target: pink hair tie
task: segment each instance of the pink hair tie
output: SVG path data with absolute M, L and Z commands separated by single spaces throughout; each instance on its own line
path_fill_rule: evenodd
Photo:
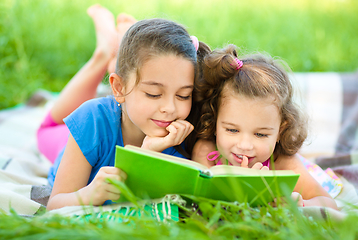
M 207 160 L 212 161 L 214 161 L 222 156 L 220 154 L 219 151 L 212 151 L 214 152 L 210 152 L 207 156 Z
M 207 160 L 209 161 L 213 161 L 218 160 L 216 163 L 216 165 L 223 165 L 223 162 L 221 160 L 222 156 L 219 151 L 212 151 L 214 152 L 210 152 L 207 156 Z M 226 158 L 226 165 L 232 165 L 231 162 L 230 164 Z
M 199 47 L 199 42 L 197 37 L 195 36 L 190 36 L 191 39 L 194 46 L 196 50 L 197 52 Z
M 214 152 L 210 152 L 207 156 L 207 160 L 210 161 L 214 161 L 218 159 L 218 163 L 217 161 L 216 165 L 222 165 L 221 159 L 220 161 L 221 156 L 219 152 L 220 151 L 212 151 Z
M 236 64 L 235 63 L 236 67 L 236 70 L 238 70 L 243 66 L 243 62 L 237 58 L 234 58 L 234 60 Z

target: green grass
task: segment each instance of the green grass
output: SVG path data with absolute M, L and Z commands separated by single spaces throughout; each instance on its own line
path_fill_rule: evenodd
M 210 239 L 214 240 L 235 239 L 268 239 L 313 240 L 317 239 L 337 240 L 341 239 L 348 240 L 358 238 L 358 231 L 356 227 L 358 215 L 351 214 L 342 219 L 335 218 L 327 213 L 329 217 L 323 218 L 321 214 L 308 216 L 302 212 L 302 208 L 297 208 L 295 202 L 290 200 L 284 205 L 280 204 L 276 207 L 266 206 L 252 208 L 246 203 L 230 203 L 185 195 L 186 205 L 179 205 L 179 221 L 169 220 L 159 222 L 153 218 L 150 211 L 140 215 L 123 215 L 115 211 L 104 213 L 92 212 L 86 209 L 87 215 L 74 216 L 70 217 L 51 214 L 41 214 L 30 217 L 20 216 L 13 211 L 8 215 L 0 212 L 0 239 L 7 239 L 121 239 L 158 239 L 192 239 L 199 240 Z M 137 203 L 137 199 L 133 194 L 122 182 L 112 181 L 134 205 L 135 212 L 146 211 Z M 358 207 L 351 207 L 356 211 Z
M 42 88 L 52 91 L 60 91 L 66 83 L 90 57 L 95 46 L 95 37 L 93 23 L 86 13 L 88 7 L 97 2 L 108 8 L 116 15 L 121 12 L 127 12 L 139 19 L 155 17 L 169 18 L 185 25 L 191 34 L 208 43 L 212 48 L 221 47 L 229 43 L 233 43 L 243 48 L 244 51 L 265 51 L 275 56 L 279 56 L 288 62 L 294 71 L 306 72 L 311 71 L 329 71 L 348 72 L 357 70 L 356 57 L 358 53 L 358 2 L 354 0 L 295 0 L 291 1 L 279 0 L 272 1 L 262 0 L 245 1 L 241 0 L 179 0 L 173 1 L 151 0 L 122 1 L 102 0 L 75 1 L 71 0 L 1 0 L 0 6 L 0 109 L 9 107 L 25 101 L 35 90 Z
M 108 239 L 193 239 L 198 240 L 211 239 L 215 240 L 234 239 L 280 239 L 301 240 L 328 239 L 341 240 L 358 239 L 358 232 L 356 226 L 358 217 L 353 215 L 348 217 L 343 221 L 316 219 L 304 216 L 295 206 L 251 208 L 244 204 L 236 204 L 199 199 L 199 209 L 201 213 L 183 208 L 180 222 L 169 221 L 165 222 L 159 222 L 149 217 L 137 217 L 112 214 L 112 219 L 92 217 L 66 217 L 57 215 L 48 217 L 38 216 L 31 218 L 22 217 L 14 213 L 10 215 L 0 214 L 0 239 L 7 239 Z M 122 222 L 117 221 L 121 218 Z
M 37 89 L 42 88 L 52 91 L 60 91 L 67 82 L 90 57 L 95 45 L 95 36 L 92 21 L 86 14 L 87 7 L 98 2 L 108 8 L 115 14 L 122 12 L 130 13 L 138 19 L 154 17 L 163 17 L 177 21 L 187 26 L 189 32 L 214 48 L 233 43 L 243 48 L 244 51 L 266 51 L 272 55 L 283 57 L 295 72 L 322 71 L 350 72 L 357 70 L 358 43 L 358 2 L 354 0 L 295 0 L 291 1 L 279 0 L 275 1 L 259 0 L 244 1 L 240 0 L 182 0 L 170 1 L 150 0 L 121 1 L 103 0 L 97 1 L 63 0 L 1 0 L 0 5 L 0 110 L 23 102 Z M 326 239 L 358 239 L 357 223 L 358 217 L 353 215 L 341 222 L 321 221 L 305 217 L 293 207 L 264 208 L 256 209 L 224 203 L 210 202 L 202 200 L 199 205 L 203 215 L 191 214 L 185 211 L 182 222 L 159 223 L 152 219 L 134 217 L 123 223 L 108 222 L 95 219 L 88 221 L 58 216 L 46 218 L 39 216 L 32 218 L 24 218 L 16 214 L 10 215 L 0 214 L 0 238 L 11 239 L 84 239 L 105 239 L 109 238 L 136 239 Z

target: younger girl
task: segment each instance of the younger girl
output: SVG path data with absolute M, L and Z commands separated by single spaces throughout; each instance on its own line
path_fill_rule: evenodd
M 193 149 L 193 160 L 209 165 L 230 163 L 231 165 L 261 169 L 292 170 L 300 175 L 298 182 L 294 189 L 293 198 L 298 198 L 298 206 L 325 206 L 337 209 L 335 201 L 310 174 L 305 167 L 297 153 L 307 135 L 306 121 L 292 100 L 293 90 L 287 74 L 278 61 L 260 54 L 237 58 L 235 46 L 229 45 L 226 49 L 214 51 L 204 59 L 202 86 L 199 88 L 203 105 L 202 109 L 201 126 L 199 130 L 199 140 Z
M 70 133 L 62 158 L 60 154 L 55 163 L 50 176 L 56 176 L 51 196 L 47 205 L 48 209 L 53 209 L 71 205 L 87 204 L 100 205 L 109 200 L 117 200 L 120 196 L 119 190 L 105 180 L 108 178 L 120 180 L 120 170 L 114 167 L 115 146 L 129 144 L 182 157 L 173 147 L 182 143 L 188 134 L 193 130 L 193 126 L 186 120 L 190 112 L 192 103 L 192 94 L 197 65 L 197 52 L 198 42 L 194 41 L 195 45 L 185 29 L 181 26 L 171 21 L 160 19 L 138 21 L 125 33 L 121 42 L 115 72 L 111 74 L 109 80 L 114 96 L 89 100 L 83 104 L 64 119 Z M 48 117 L 51 121 L 57 110 L 52 109 Z M 68 89 L 74 89 L 72 84 Z M 93 68 L 99 67 L 92 64 Z M 84 72 L 82 68 L 80 75 Z

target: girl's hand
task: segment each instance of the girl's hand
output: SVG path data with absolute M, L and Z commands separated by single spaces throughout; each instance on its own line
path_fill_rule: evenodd
M 298 207 L 304 207 L 304 202 L 303 198 L 301 194 L 297 192 L 292 192 L 291 195 L 291 199 L 296 202 Z M 287 199 L 281 196 L 280 201 L 277 201 L 279 200 L 275 198 L 273 202 L 269 203 L 272 207 L 277 207 L 279 202 L 281 203 L 279 204 L 287 205 Z
M 266 166 L 262 166 L 264 165 L 260 162 L 255 163 L 251 168 L 253 169 L 262 170 L 268 170 L 270 169 Z M 243 156 L 243 160 L 241 164 L 241 167 L 248 168 L 249 168 L 248 165 L 248 158 L 245 156 Z
M 91 183 L 78 191 L 80 198 L 84 203 L 88 203 L 92 204 L 96 206 L 101 205 L 107 200 L 118 200 L 120 196 L 120 192 L 118 188 L 108 182 L 107 179 L 109 178 L 113 180 L 124 181 L 126 177 L 125 173 L 118 168 L 114 167 L 101 167 L 97 174 Z
M 159 152 L 161 152 L 167 148 L 181 144 L 185 139 L 192 131 L 194 128 L 192 124 L 187 121 L 183 120 L 177 120 L 173 122 L 165 129 L 170 133 L 164 137 L 152 137 L 146 136 L 143 141 L 143 143 L 141 147 L 147 149 Z
M 293 200 L 297 202 L 297 206 L 300 207 L 304 207 L 304 202 L 303 198 L 301 194 L 297 192 L 292 192 L 291 197 Z

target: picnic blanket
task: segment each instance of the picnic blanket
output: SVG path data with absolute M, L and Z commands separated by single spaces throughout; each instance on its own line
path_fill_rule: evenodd
M 301 95 L 299 104 L 307 111 L 310 120 L 309 125 L 309 136 L 301 150 L 301 154 L 315 162 L 324 169 L 331 168 L 335 173 L 344 177 L 348 182 L 352 183 L 356 191 L 358 191 L 358 72 L 353 73 L 295 73 L 293 77 L 293 81 Z
M 44 210 L 52 189 L 48 186 L 47 176 L 51 163 L 38 152 L 36 141 L 36 129 L 38 128 L 46 110 L 44 106 L 33 107 L 28 105 L 24 105 L 11 109 L 0 111 L 0 209 L 7 213 L 13 208 L 17 213 L 25 215 L 34 215 Z
M 356 210 L 351 207 L 358 206 L 358 133 L 358 72 L 356 73 L 295 73 L 291 76 L 295 89 L 297 89 L 296 100 L 307 112 L 310 118 L 310 128 L 309 137 L 300 151 L 300 153 L 311 161 L 317 163 L 324 168 L 331 167 L 343 182 L 343 189 L 336 199 L 341 211 L 337 211 L 315 207 L 303 207 L 304 214 L 326 218 L 327 214 L 337 219 L 343 218 L 346 214 Z M 14 209 L 19 214 L 32 216 L 44 212 L 51 190 L 47 181 L 47 173 L 51 163 L 38 152 L 36 141 L 36 131 L 45 115 L 48 111 L 56 97 L 48 92 L 41 90 L 40 94 L 36 93 L 27 103 L 17 107 L 0 111 L 0 211 L 10 214 L 10 209 Z M 75 209 L 70 206 L 56 211 L 56 213 L 73 214 L 83 211 L 82 206 Z

